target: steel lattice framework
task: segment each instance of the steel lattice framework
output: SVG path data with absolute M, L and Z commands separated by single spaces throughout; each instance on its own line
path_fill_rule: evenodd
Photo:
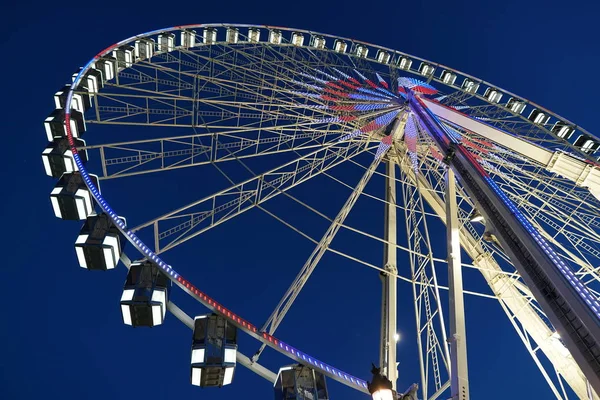
M 578 397 L 598 399 L 580 368 L 540 305 L 495 234 L 472 218 L 481 210 L 463 183 L 449 176 L 449 155 L 406 102 L 412 92 L 430 110 L 448 135 L 469 152 L 475 163 L 516 207 L 570 269 L 596 302 L 600 294 L 600 166 L 581 138 L 597 141 L 589 132 L 550 111 L 487 82 L 439 64 L 368 43 L 313 32 L 275 27 L 222 24 L 207 24 L 164 29 L 132 37 L 103 50 L 77 74 L 67 100 L 66 133 L 73 148 L 75 161 L 100 208 L 109 215 L 141 255 L 157 264 L 182 290 L 262 343 L 252 359 L 240 355 L 240 363 L 272 381 L 274 375 L 256 363 L 267 346 L 352 388 L 367 392 L 367 382 L 324 363 L 273 336 L 322 256 L 329 251 L 384 273 L 387 278 L 412 285 L 423 398 L 436 399 L 451 387 L 453 363 L 466 366 L 466 359 L 457 361 L 448 340 L 456 337 L 456 319 L 464 321 L 460 306 L 452 312 L 449 333 L 447 312 L 440 293 L 449 289 L 452 296 L 473 295 L 495 298 L 558 399 L 567 398 L 565 382 Z M 165 261 L 167 251 L 253 208 L 262 210 L 311 240 L 316 247 L 262 329 L 243 319 L 188 282 Z M 127 228 L 89 177 L 87 169 L 96 171 L 102 181 L 213 165 L 231 181 L 229 187 Z M 449 262 L 436 248 L 432 227 L 440 221 L 451 224 L 470 263 L 457 263 L 455 267 L 478 269 L 490 288 L 486 293 L 456 286 L 446 287 L 438 283 L 439 265 Z M 347 224 L 346 218 L 361 195 L 372 198 L 399 212 L 406 232 L 403 243 L 388 235 L 379 237 Z M 340 229 L 351 231 L 408 255 L 411 271 L 407 276 L 391 266 L 375 265 L 330 245 Z M 336 216 L 328 216 L 293 195 L 317 175 L 350 189 L 349 198 Z M 266 209 L 265 202 L 281 194 L 329 221 L 330 227 L 319 240 L 310 237 L 280 215 Z M 92 104 L 84 119 L 94 133 L 89 145 L 76 147 L 70 122 L 71 103 L 76 94 L 91 94 Z M 96 91 L 85 85 L 88 71 L 105 67 L 107 60 L 115 63 L 115 73 Z M 361 181 L 350 184 L 332 174 L 347 164 L 364 170 Z M 245 162 L 272 157 L 288 157 L 279 165 L 256 174 Z M 372 176 L 387 176 L 388 194 L 369 195 L 364 189 Z M 236 164 L 253 175 L 237 184 L 219 166 Z M 129 129 L 134 140 L 111 140 L 110 129 Z M 190 327 L 190 318 L 171 303 L 170 310 Z M 150 43 L 153 55 L 144 57 L 137 53 L 138 46 Z M 90 163 L 85 166 L 76 151 L 88 150 Z M 389 187 L 400 189 L 390 195 Z M 382 163 L 389 167 L 380 173 Z

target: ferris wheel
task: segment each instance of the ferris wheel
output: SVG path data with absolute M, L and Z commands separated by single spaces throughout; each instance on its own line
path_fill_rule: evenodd
M 325 377 L 378 398 L 391 399 L 406 388 L 396 388 L 397 284 L 411 288 L 417 343 L 420 380 L 406 395 L 425 399 L 469 397 L 469 368 L 478 368 L 467 360 L 464 295 L 489 297 L 497 301 L 556 397 L 566 400 L 568 389 L 581 399 L 599 399 L 600 385 L 600 139 L 575 124 L 534 103 L 473 76 L 421 58 L 365 42 L 298 29 L 238 24 L 203 24 L 169 28 L 140 34 L 104 49 L 72 76 L 72 82 L 55 94 L 55 109 L 44 122 L 49 144 L 42 154 L 46 174 L 59 179 L 49 197 L 57 218 L 86 221 L 74 245 L 81 268 L 112 271 L 121 262 L 129 269 L 120 301 L 124 324 L 135 326 L 160 326 L 170 312 L 193 330 L 190 383 L 205 387 L 231 384 L 238 363 L 273 383 L 281 399 L 328 399 Z M 314 249 L 263 325 L 246 320 L 188 280 L 186 266 L 170 265 L 168 252 L 252 209 L 260 210 L 314 243 Z M 382 282 L 380 365 L 370 383 L 278 339 L 276 331 L 326 252 L 378 271 Z M 145 180 L 157 175 L 172 182 L 181 174 L 216 169 L 229 183 L 223 189 L 194 200 L 175 204 L 170 210 L 138 219 L 139 210 L 113 209 L 109 182 L 120 179 Z M 302 191 L 318 176 L 349 193 L 339 212 L 330 215 L 311 205 L 310 197 L 319 193 Z M 269 210 L 269 200 L 282 197 L 328 221 L 329 226 L 319 239 L 310 236 L 283 209 Z M 347 219 L 358 200 L 367 196 L 385 213 L 382 236 L 350 224 Z M 352 246 L 336 247 L 335 236 L 346 230 L 382 247 L 385 261 L 378 265 L 352 252 Z M 174 289 L 180 289 L 210 310 L 210 314 L 191 317 L 170 300 Z M 269 347 L 294 361 L 276 373 L 260 365 L 261 354 Z M 466 269 L 478 271 L 487 284 L 487 291 L 472 290 L 462 275 Z M 258 349 L 238 350 L 237 336 L 244 333 L 260 342 Z M 364 190 L 374 176 L 386 182 L 377 190 Z M 349 167 L 361 172 L 352 183 L 340 170 Z M 152 189 L 142 201 L 152 213 Z M 398 256 L 408 259 L 407 267 L 398 268 Z

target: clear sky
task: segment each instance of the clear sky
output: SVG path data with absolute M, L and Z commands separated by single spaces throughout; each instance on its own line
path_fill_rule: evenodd
M 44 173 L 40 154 L 47 142 L 42 121 L 53 110 L 53 94 L 70 80 L 71 74 L 99 51 L 120 40 L 142 32 L 177 25 L 214 22 L 253 23 L 296 27 L 365 40 L 449 65 L 528 98 L 596 133 L 598 78 L 598 6 L 589 1 L 519 1 L 335 2 L 233 1 L 57 2 L 7 1 L 0 16 L 0 42 L 5 55 L 1 64 L 4 118 L 0 127 L 5 142 L 1 206 L 3 265 L 3 321 L 0 325 L 0 399 L 58 398 L 99 399 L 141 397 L 147 398 L 272 399 L 270 383 L 239 366 L 233 384 L 221 389 L 199 389 L 189 385 L 190 331 L 169 314 L 165 326 L 153 329 L 133 329 L 122 324 L 118 304 L 126 269 L 94 274 L 78 268 L 73 245 L 81 223 L 56 220 L 48 196 L 54 184 Z M 204 290 L 258 326 L 262 324 L 314 246 L 256 209 L 170 255 L 168 261 Z M 327 254 L 276 335 L 315 356 L 357 376 L 368 379 L 370 363 L 377 360 L 380 283 L 376 272 Z M 520 398 L 551 398 L 551 393 L 498 305 L 492 300 L 467 298 L 471 394 L 474 399 L 491 399 Z M 225 184 L 217 173 L 190 169 L 173 181 L 163 176 L 107 184 L 103 192 L 119 212 L 135 220 L 142 208 L 152 217 L 199 194 L 206 194 Z M 400 284 L 399 330 L 404 336 L 398 347 L 401 388 L 408 387 L 418 376 L 410 286 Z M 315 204 L 333 216 L 349 193 L 325 180 L 315 182 L 309 193 L 296 192 L 300 198 L 318 197 Z M 372 210 L 373 203 L 359 202 L 349 221 L 380 233 L 383 209 Z M 333 400 L 367 398 L 330 380 L 330 393 Z M 173 298 L 191 314 L 204 314 L 203 308 L 176 292 Z M 270 206 L 280 214 L 294 220 L 293 205 L 278 199 Z M 261 361 L 274 370 L 288 361 L 270 351 Z M 327 227 L 317 218 L 315 222 L 299 221 L 317 238 Z M 367 258 L 381 263 L 381 252 L 356 244 Z M 240 349 L 250 356 L 258 347 L 258 343 L 244 337 Z M 470 273 L 467 287 L 481 286 L 481 278 Z M 359 171 L 340 173 L 349 182 L 358 181 Z M 355 236 L 339 236 L 345 246 L 354 246 Z M 384 182 L 375 180 L 367 189 L 374 194 Z

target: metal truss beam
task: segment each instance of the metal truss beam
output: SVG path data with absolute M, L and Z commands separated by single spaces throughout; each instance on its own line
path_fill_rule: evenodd
M 456 179 L 452 169 L 446 168 L 446 217 L 448 260 L 449 290 L 450 322 L 450 351 L 451 367 L 450 371 L 451 391 L 451 399 L 456 400 L 466 400 L 470 399 L 468 380 L 467 349 L 464 306 L 463 287 L 461 263 L 458 211 L 456 196 Z
M 396 194 L 395 164 L 389 159 L 386 163 L 385 196 L 385 201 L 384 260 L 384 268 L 386 272 L 380 274 L 382 282 L 382 306 L 380 352 L 380 367 L 383 373 L 392 383 L 393 388 L 395 391 L 398 377 L 396 352 L 397 346 L 397 281 L 396 276 L 398 272 L 397 265 L 397 217 Z
M 270 132 L 263 132 L 262 137 L 252 138 L 243 137 L 243 130 L 236 130 L 220 133 L 210 133 L 144 140 L 86 146 L 86 150 L 98 150 L 101 156 L 102 172 L 100 179 L 111 179 L 164 171 L 221 162 L 266 155 L 317 148 L 323 146 L 332 135 L 340 135 L 338 130 L 299 132 L 287 133 L 285 128 L 281 127 Z
M 359 154 L 368 148 L 369 138 L 363 138 L 351 142 L 335 143 L 329 144 L 276 168 L 200 200 L 187 205 L 136 227 L 134 231 L 150 226 L 154 227 L 155 252 L 159 253 L 169 250 L 182 243 L 280 194 Z M 160 241 L 176 234 L 175 238 L 164 246 L 160 246 Z M 169 225 L 165 228 L 158 224 Z
M 415 175 L 417 168 L 416 154 L 403 153 L 398 160 L 402 174 L 402 191 L 407 239 L 411 251 L 409 255 L 415 314 L 416 331 L 419 355 L 422 397 L 427 400 L 432 390 L 437 393 L 442 388 L 449 377 L 450 365 L 449 354 L 444 317 L 444 311 L 441 304 L 438 281 L 429 234 L 428 223 L 424 205 L 424 193 L 428 189 L 420 185 L 419 181 L 409 178 Z

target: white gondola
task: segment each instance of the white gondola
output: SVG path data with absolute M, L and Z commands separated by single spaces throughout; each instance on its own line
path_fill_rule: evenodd
M 49 142 L 53 141 L 55 137 L 65 137 L 67 134 L 65 120 L 65 109 L 56 109 L 45 119 L 44 124 L 46 133 Z M 70 126 L 73 137 L 81 137 L 86 130 L 85 120 L 82 113 L 76 110 L 71 110 L 70 115 Z
M 125 45 L 113 50 L 112 56 L 117 60 L 117 66 L 120 70 L 131 67 L 133 65 L 134 59 L 135 48 L 133 46 Z
M 493 103 L 499 103 L 503 96 L 503 94 L 496 89 L 491 87 L 488 87 L 484 93 L 484 97 L 489 101 Z
M 92 67 L 85 73 L 85 74 L 82 78 L 78 87 L 78 91 L 87 91 L 91 97 L 104 87 L 104 74 L 102 70 Z M 74 83 L 76 79 L 80 72 L 73 73 L 72 80 Z
M 282 40 L 282 33 L 280 30 L 276 29 L 273 29 L 269 31 L 269 35 L 268 39 L 269 43 L 274 44 L 281 44 Z
M 294 32 L 292 34 L 292 39 L 291 41 L 293 45 L 298 46 L 303 46 L 304 42 L 304 36 L 302 33 Z
M 526 106 L 525 102 L 522 100 L 515 98 L 511 97 L 508 101 L 506 106 L 509 110 L 513 112 L 513 113 L 520 114 L 525 110 Z
M 91 107 L 91 103 L 90 94 L 79 91 L 74 93 L 72 97 L 71 105 L 71 109 L 83 113 Z M 67 85 L 54 94 L 55 108 L 58 109 L 64 109 L 66 102 L 69 90 L 71 89 L 71 85 Z
M 592 154 L 596 152 L 600 147 L 600 141 L 597 139 L 585 134 L 581 134 L 574 142 L 574 146 L 580 148 L 581 151 L 587 154 Z
M 113 57 L 106 56 L 97 61 L 96 62 L 96 67 L 102 71 L 104 76 L 103 77 L 104 82 L 109 81 L 116 77 L 117 65 L 117 60 Z
M 101 213 L 100 215 L 92 214 L 86 220 L 80 231 L 75 243 L 75 247 L 76 253 L 80 267 L 89 270 L 107 270 L 114 269 L 117 265 L 121 256 L 123 247 L 125 241 L 118 228 L 107 214 Z M 122 218 L 123 222 L 126 221 Z
M 533 109 L 530 114 L 528 118 L 528 119 L 534 123 L 539 125 L 543 125 L 547 124 L 550 118 L 550 115 L 548 115 L 544 112 L 540 110 L 537 109 Z
M 256 43 L 260 41 L 260 30 L 256 28 L 249 28 L 248 33 L 248 41 L 252 43 Z
M 311 38 L 311 46 L 316 48 L 319 49 L 324 49 L 326 46 L 326 41 L 324 37 L 322 36 L 317 35 L 313 35 Z
M 418 70 L 420 74 L 424 76 L 429 76 L 434 74 L 435 69 L 436 68 L 431 65 L 424 62 L 423 61 L 420 65 Z
M 237 44 L 239 40 L 239 29 L 234 27 L 228 27 L 226 31 L 226 42 L 230 44 Z
M 411 68 L 412 64 L 412 60 L 407 57 L 402 56 L 398 58 L 396 63 L 399 69 L 408 70 Z
M 94 204 L 92 195 L 85 184 L 83 178 L 79 172 L 72 172 L 63 174 L 51 193 L 50 197 L 53 209 L 56 217 L 66 220 L 82 220 L 91 215 L 94 209 Z M 89 174 L 90 178 L 99 191 L 97 176 Z
M 121 311 L 124 324 L 135 327 L 139 327 L 143 326 L 150 327 L 161 325 L 165 319 L 168 301 L 168 290 L 169 280 L 151 261 L 139 261 L 131 264 L 124 287 L 120 303 Z
M 369 50 L 367 47 L 361 44 L 357 44 L 355 48 L 354 53 L 355 55 L 362 58 L 366 58 L 368 54 Z
M 390 53 L 387 51 L 379 49 L 376 56 L 377 61 L 384 64 L 389 64 L 391 57 Z
M 206 44 L 213 44 L 217 42 L 217 28 L 208 27 L 204 29 L 203 34 L 203 43 Z
M 75 163 L 71 148 L 67 138 L 58 138 L 49 143 L 42 153 L 42 159 L 46 174 L 54 178 L 59 178 L 64 173 L 74 172 L 78 170 L 77 166 Z M 86 163 L 88 159 L 88 155 L 87 150 L 83 149 L 84 150 L 78 150 L 78 154 L 82 162 Z M 74 138 L 75 146 L 78 147 L 84 147 L 86 143 L 80 139 Z
M 348 44 L 344 41 L 339 39 L 336 39 L 334 43 L 334 50 L 335 52 L 344 53 L 347 51 Z
M 216 314 L 195 317 L 191 356 L 191 385 L 205 387 L 222 387 L 232 382 L 236 366 L 237 350 L 237 328 L 224 317 Z
M 461 86 L 466 92 L 471 93 L 476 93 L 479 88 L 479 83 L 476 82 L 466 77 L 463 81 L 462 86 Z
M 194 30 L 182 30 L 180 33 L 180 46 L 183 48 L 190 48 L 195 46 L 196 44 L 196 31 Z
M 566 140 L 570 139 L 573 134 L 574 134 L 575 130 L 575 128 L 560 121 L 558 121 L 552 126 L 551 130 L 555 135 Z
M 154 39 L 140 39 L 135 41 L 134 52 L 135 57 L 136 61 L 139 60 L 143 60 L 150 59 L 154 54 L 155 43 Z
M 441 74 L 440 78 L 444 84 L 450 85 L 454 85 L 455 82 L 457 78 L 456 74 L 450 71 L 446 70 L 444 70 Z
M 307 366 L 297 364 L 280 368 L 274 387 L 274 400 L 303 400 L 307 399 L 318 400 L 329 400 L 325 377 L 322 373 L 318 372 Z
M 175 34 L 168 32 L 166 33 L 162 33 L 158 35 L 158 48 L 159 52 L 170 52 L 174 50 L 175 44 Z

